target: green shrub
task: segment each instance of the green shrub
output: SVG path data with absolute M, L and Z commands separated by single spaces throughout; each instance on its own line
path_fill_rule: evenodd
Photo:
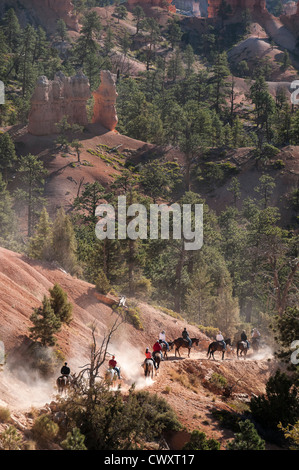
M 4 407 L 0 407 L 0 422 L 5 423 L 9 422 L 11 416 L 10 414 L 10 410 L 8 408 Z
M 9 450 L 13 451 L 17 450 L 21 450 L 22 444 L 22 437 L 14 426 L 9 426 L 8 428 L 3 431 L 0 435 L 0 442 L 3 449 L 4 450 Z
M 261 439 L 256 430 L 254 424 L 249 421 L 251 420 L 245 420 L 244 422 L 240 421 L 239 424 L 240 432 L 235 434 L 235 437 L 233 441 L 229 442 L 227 446 L 227 450 L 265 450 L 265 441 Z
M 183 446 L 182 450 L 215 450 L 220 450 L 220 442 L 214 439 L 207 439 L 205 433 L 198 430 L 194 430 L 191 434 L 190 441 Z
M 53 422 L 49 416 L 44 414 L 44 415 L 39 416 L 35 421 L 32 428 L 32 432 L 35 438 L 38 442 L 46 442 L 55 439 L 58 434 L 59 430 L 59 427 L 57 423 Z
M 284 426 L 295 424 L 299 417 L 299 401 L 297 388 L 293 386 L 293 382 L 291 378 L 278 370 L 272 378 L 271 376 L 266 385 L 266 393 L 257 397 L 253 397 L 250 402 L 250 408 L 253 418 L 261 424 L 265 428 L 269 428 L 276 431 L 280 422 Z
M 65 440 L 61 442 L 61 445 L 64 450 L 87 450 L 87 449 L 84 443 L 85 439 L 85 436 L 81 434 L 79 429 L 75 427 L 72 431 L 67 433 L 67 436 Z
M 213 373 L 210 379 L 209 378 L 210 383 L 217 387 L 217 388 L 221 389 L 227 386 L 227 379 L 223 376 L 222 375 L 217 373 Z
M 129 307 L 126 311 L 126 317 L 127 321 L 131 324 L 138 330 L 143 330 L 143 326 L 140 317 L 140 313 L 138 308 Z

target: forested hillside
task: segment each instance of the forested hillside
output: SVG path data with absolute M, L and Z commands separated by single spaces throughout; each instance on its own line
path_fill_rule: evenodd
M 43 15 L 39 24 L 37 10 L 21 9 L 12 2 L 6 1 L 0 21 L 0 80 L 5 84 L 5 103 L 0 105 L 0 243 L 2 248 L 19 254 L 34 263 L 46 263 L 95 288 L 98 293 L 118 298 L 123 295 L 132 301 L 133 308 L 140 302 L 156 307 L 212 340 L 219 331 L 236 345 L 242 331 L 259 330 L 264 343 L 279 361 L 283 355 L 290 362 L 291 344 L 298 339 L 299 249 L 299 106 L 295 100 L 292 85 L 299 77 L 299 56 L 298 39 L 294 27 L 296 14 L 284 20 L 279 2 L 268 2 L 268 11 L 260 17 L 248 8 L 236 12 L 224 1 L 215 17 L 205 18 L 184 15 L 167 5 L 154 6 L 149 2 L 106 2 L 102 0 L 77 0 L 68 5 L 67 17 L 52 9 L 48 22 Z M 186 251 L 183 239 L 118 238 L 101 240 L 96 236 L 97 208 L 102 202 L 117 207 L 118 196 L 126 196 L 127 205 L 142 204 L 148 211 L 152 204 L 203 205 L 203 246 L 200 250 Z M 29 124 L 32 114 L 42 108 L 44 96 L 62 92 L 55 87 L 59 82 L 74 83 L 76 78 L 80 92 L 83 81 L 90 94 L 86 99 L 87 123 L 82 126 L 66 115 L 55 124 L 56 132 L 31 134 Z M 95 122 L 96 98 L 102 84 L 100 71 L 109 71 L 115 82 L 115 130 Z M 298 395 L 293 415 L 282 423 L 298 426 Z M 46 316 L 49 306 L 41 295 L 39 315 Z M 137 307 L 130 322 L 141 331 Z M 57 101 L 46 116 L 41 115 L 41 120 L 51 119 L 57 110 Z M 290 363 L 292 384 L 298 385 L 294 364 Z M 255 412 L 260 417 L 262 403 L 255 403 Z M 109 107 L 114 109 L 114 100 L 108 95 Z M 71 98 L 61 94 L 60 102 Z M 0 340 L 6 342 L 0 328 Z M 33 335 L 32 342 L 42 337 Z M 143 353 L 144 343 L 137 348 Z

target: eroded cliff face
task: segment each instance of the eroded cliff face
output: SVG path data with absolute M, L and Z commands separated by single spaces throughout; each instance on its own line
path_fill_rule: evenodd
M 232 10 L 232 14 L 235 14 L 239 10 L 244 10 L 248 9 L 252 12 L 258 12 L 262 13 L 266 11 L 266 0 L 226 0 L 226 4 L 230 5 Z M 222 3 L 222 0 L 209 0 L 208 9 L 208 17 L 211 18 L 218 16 L 219 9 Z
M 49 80 L 44 75 L 38 79 L 35 90 L 31 99 L 31 109 L 29 115 L 28 132 L 33 135 L 38 136 L 57 134 L 57 129 L 56 124 L 65 116 L 67 117 L 69 124 L 76 124 L 83 126 L 88 125 L 88 120 L 86 104 L 91 95 L 89 81 L 81 72 L 73 77 L 66 77 L 61 71 L 56 75 L 54 80 Z
M 40 136 L 52 135 L 58 133 L 57 124 L 63 117 L 67 117 L 69 124 L 77 124 L 84 127 L 89 123 L 87 111 L 87 102 L 91 96 L 91 91 L 90 84 L 87 77 L 81 72 L 72 77 L 66 77 L 62 72 L 58 72 L 53 80 L 48 80 L 47 76 L 41 76 L 38 80 L 33 94 L 31 100 L 31 107 L 29 115 L 28 132 L 33 135 Z M 102 70 L 101 73 L 101 83 L 98 89 L 93 93 L 94 101 L 94 105 L 92 123 L 100 125 L 111 131 L 114 130 L 118 123 L 116 104 L 118 94 L 116 88 L 116 83 L 115 76 L 109 71 Z
M 79 25 L 78 20 L 74 12 L 74 6 L 71 0 L 1 0 L 0 5 L 0 13 L 3 14 L 8 8 L 14 8 L 21 24 L 25 24 L 28 22 L 35 23 L 36 25 L 40 25 L 49 32 L 55 31 L 57 19 L 63 19 L 69 29 L 79 31 Z
M 94 101 L 94 110 L 92 122 L 100 124 L 110 131 L 114 130 L 118 122 L 118 119 L 116 109 L 116 101 L 118 95 L 116 89 L 115 77 L 111 73 L 110 71 L 101 71 L 101 83 L 98 89 L 93 93 Z
M 129 6 L 134 6 L 138 4 L 138 5 L 143 6 L 141 5 L 156 6 L 165 9 L 166 9 L 171 12 L 176 12 L 176 9 L 174 5 L 172 5 L 172 0 L 128 0 L 128 2 L 127 2 Z

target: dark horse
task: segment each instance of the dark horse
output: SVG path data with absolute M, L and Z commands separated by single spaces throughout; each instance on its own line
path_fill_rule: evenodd
M 167 347 L 165 343 L 162 343 L 162 351 L 164 358 L 168 358 L 167 353 L 168 352 Z M 171 343 L 168 343 L 169 347 L 171 346 Z
M 156 373 L 159 369 L 160 365 L 162 358 L 161 359 L 161 354 L 159 352 L 155 352 L 154 354 L 153 352 L 153 357 L 155 361 L 156 367 Z
M 211 356 L 215 359 L 214 354 L 214 352 L 218 351 L 222 351 L 222 360 L 224 359 L 225 349 L 222 343 L 223 342 L 214 341 L 216 342 L 213 342 L 209 345 L 207 355 L 210 360 Z M 226 344 L 231 346 L 231 339 L 229 338 L 224 340 Z
M 175 345 L 175 357 L 176 355 L 177 351 L 180 357 L 180 354 L 179 350 L 181 347 L 186 348 L 188 348 L 188 357 L 190 357 L 190 354 L 191 348 L 195 343 L 198 347 L 199 341 L 199 339 L 197 338 L 191 338 L 191 346 L 189 344 L 189 341 L 184 339 L 184 338 L 181 337 L 176 339 L 173 342 L 169 343 L 171 350 Z
M 243 357 L 245 358 L 247 354 L 248 350 L 248 343 L 247 345 L 246 341 L 239 341 L 237 344 L 237 357 L 240 357 L 243 353 Z M 240 355 L 239 353 L 240 351 Z
M 66 393 L 72 382 L 72 378 L 70 377 L 64 376 L 60 376 L 59 378 L 58 376 L 56 383 L 58 391 L 58 393 L 62 394 L 64 392 Z
M 142 363 L 144 369 L 144 373 L 145 377 L 149 377 L 153 378 L 154 372 L 154 364 L 152 360 L 150 359 L 146 359 L 143 364 Z

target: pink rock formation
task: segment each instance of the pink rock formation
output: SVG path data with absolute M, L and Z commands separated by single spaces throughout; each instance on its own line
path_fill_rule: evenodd
M 118 95 L 116 89 L 116 85 L 114 77 L 110 71 L 101 71 L 101 83 L 98 89 L 93 93 L 94 101 L 94 110 L 92 122 L 100 124 L 111 131 L 114 130 L 118 122 L 118 119 L 116 109 L 116 101 Z
M 64 20 L 68 28 L 79 32 L 79 25 L 78 20 L 74 12 L 74 6 L 71 0 L 22 0 L 24 1 L 16 0 L 1 0 L 0 5 L 0 14 L 2 14 L 9 8 L 14 8 L 18 17 L 22 24 L 26 24 L 28 21 L 37 25 L 40 25 L 50 32 L 55 31 L 57 20 L 61 18 Z
M 56 124 L 66 115 L 70 124 L 77 124 L 84 126 L 88 124 L 88 120 L 86 106 L 87 101 L 90 97 L 90 87 L 88 79 L 81 72 L 73 77 L 67 77 L 61 72 L 56 75 L 54 81 L 49 81 L 46 76 L 39 77 L 35 90 L 31 99 L 31 109 L 29 115 L 28 133 L 38 136 L 57 134 L 57 129 Z
M 134 6 L 138 4 L 141 6 L 144 5 L 153 6 L 157 6 L 161 8 L 166 9 L 171 12 L 176 12 L 176 10 L 175 6 L 171 4 L 173 0 L 128 0 L 128 2 L 127 2 L 129 6 Z
M 261 13 L 266 11 L 266 0 L 226 0 L 226 4 L 230 5 L 232 9 L 232 14 L 236 13 L 237 10 L 245 10 L 247 9 L 251 11 L 258 11 Z M 217 16 L 220 7 L 222 3 L 222 0 L 209 0 L 208 9 L 208 17 L 213 18 Z

